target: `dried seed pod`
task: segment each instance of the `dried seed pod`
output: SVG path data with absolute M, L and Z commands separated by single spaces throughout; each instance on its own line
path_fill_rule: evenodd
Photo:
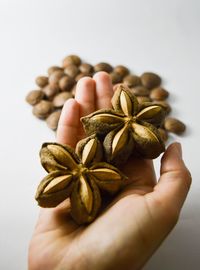
M 112 72 L 113 68 L 110 64 L 104 62 L 100 62 L 102 63 L 99 63 L 94 66 L 94 70 L 95 72 L 104 71 L 108 73 Z
M 110 74 L 110 75 L 112 83 L 113 84 L 121 83 L 122 81 L 122 77 L 119 73 L 113 72 L 111 73 Z
M 59 81 L 59 88 L 63 91 L 70 91 L 73 86 L 75 83 L 74 79 L 66 75 L 62 77 Z
M 136 96 L 149 96 L 150 92 L 149 89 L 143 86 L 138 86 L 134 87 L 131 87 L 130 89 L 131 93 L 135 95 Z
M 80 72 L 85 75 L 89 75 L 93 74 L 94 70 L 93 66 L 90 64 L 86 63 L 82 63 L 79 67 Z
M 150 72 L 146 72 L 141 75 L 141 79 L 142 85 L 148 88 L 149 89 L 151 89 L 157 87 L 161 84 L 161 80 L 160 76 L 154 73 Z
M 80 72 L 78 67 L 76 65 L 70 64 L 72 65 L 68 65 L 64 70 L 65 74 L 73 78 L 75 78 L 79 73 Z
M 169 117 L 164 120 L 164 128 L 168 131 L 176 134 L 180 134 L 184 132 L 186 128 L 185 124 L 179 120 L 175 118 Z
M 52 112 L 53 108 L 52 102 L 44 100 L 42 100 L 34 106 L 32 111 L 35 116 L 39 118 L 44 119 L 48 117 L 51 112 Z
M 38 76 L 35 81 L 36 83 L 39 87 L 43 87 L 47 85 L 48 83 L 48 77 L 44 76 Z
M 158 129 L 161 139 L 165 142 L 168 140 L 168 133 L 165 129 L 161 128 Z
M 53 72 L 49 77 L 49 84 L 54 87 L 58 86 L 56 87 L 58 87 L 59 80 L 65 75 L 63 70 L 57 70 Z
M 79 66 L 81 64 L 81 60 L 79 56 L 75 55 L 70 55 L 68 56 L 63 59 L 63 63 L 62 63 L 64 68 L 67 67 L 67 66 L 72 64 L 73 65 Z
M 59 120 L 61 112 L 61 110 L 57 110 L 59 111 L 56 111 L 52 113 L 48 116 L 46 120 L 47 124 L 48 127 L 53 130 L 56 130 L 58 125 Z
M 63 92 L 58 94 L 54 97 L 53 102 L 54 107 L 59 108 L 63 106 L 66 100 L 69 100 L 67 99 L 72 98 L 72 93 L 70 92 Z
M 43 89 L 42 87 L 42 91 L 49 100 L 51 100 L 59 91 L 59 87 L 55 85 L 49 85 L 45 86 Z
M 152 101 L 151 100 L 149 97 L 145 96 L 137 96 L 137 99 L 139 103 L 140 104 L 148 102 Z
M 123 79 L 126 75 L 130 74 L 129 73 L 129 69 L 126 67 L 122 65 L 119 65 L 114 68 L 114 72 L 115 72 L 121 75 Z
M 169 92 L 163 88 L 162 87 L 158 87 L 153 89 L 152 89 L 150 93 L 150 98 L 153 100 L 159 100 L 157 101 L 161 100 L 165 100 L 169 95 Z
M 63 68 L 62 68 L 58 66 L 52 66 L 48 68 L 47 72 L 49 76 L 55 71 L 59 71 L 57 70 L 63 71 Z
M 139 77 L 135 75 L 128 75 L 124 77 L 123 82 L 125 84 L 129 87 L 134 87 L 140 85 L 141 83 L 140 77 Z
M 170 104 L 165 101 L 153 101 L 152 104 L 157 104 L 161 106 L 163 106 L 161 107 L 165 110 L 166 114 L 169 114 L 171 111 L 172 110 L 170 105 L 168 105 Z
M 40 90 L 33 90 L 31 91 L 30 91 L 26 97 L 26 101 L 31 105 L 35 105 L 40 102 L 43 98 L 44 97 L 44 93 Z

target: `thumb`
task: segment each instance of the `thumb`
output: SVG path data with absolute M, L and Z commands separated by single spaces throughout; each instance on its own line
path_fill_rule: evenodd
M 182 156 L 182 151 L 180 143 L 172 143 L 168 148 L 164 154 L 161 160 L 161 175 L 158 184 L 156 185 L 152 194 L 156 201 L 160 201 L 163 206 L 167 209 L 172 210 L 178 216 L 185 200 L 191 184 L 191 177 L 190 173 L 184 163 Z

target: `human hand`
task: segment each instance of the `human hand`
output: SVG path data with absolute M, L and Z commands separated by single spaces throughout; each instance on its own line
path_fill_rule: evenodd
M 152 161 L 133 158 L 128 161 L 126 165 L 122 167 L 122 171 L 129 177 L 129 183 L 124 190 L 119 193 L 111 204 L 98 216 L 94 222 L 86 226 L 78 226 L 71 218 L 70 213 L 70 203 L 68 199 L 55 208 L 45 209 L 41 209 L 39 217 L 29 248 L 29 270 L 86 270 L 119 270 L 140 269 L 156 250 L 177 222 L 182 206 L 188 193 L 191 182 L 191 176 L 182 159 L 181 146 L 179 143 L 174 143 L 168 147 L 161 160 L 161 175 L 157 184 Z M 78 82 L 75 99 L 71 99 L 67 101 L 63 108 L 57 131 L 57 142 L 67 144 L 75 148 L 77 141 L 84 137 L 83 129 L 80 123 L 80 117 L 87 115 L 96 110 L 111 106 L 111 98 L 113 94 L 113 88 L 109 76 L 103 72 L 99 72 L 93 78 L 83 78 Z

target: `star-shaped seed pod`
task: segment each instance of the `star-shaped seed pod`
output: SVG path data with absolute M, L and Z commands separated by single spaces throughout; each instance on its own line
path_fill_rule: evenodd
M 95 219 L 101 206 L 101 194 L 100 190 L 107 192 L 114 195 L 123 185 L 126 178 L 117 168 L 105 162 L 101 162 L 102 156 L 102 147 L 97 137 L 93 135 L 82 140 L 78 143 L 75 151 L 69 146 L 56 143 L 44 143 L 40 151 L 41 164 L 49 174 L 42 180 L 38 187 L 37 192 L 35 197 L 41 207 L 54 207 L 70 196 L 71 203 L 71 214 L 76 223 L 80 224 L 89 223 Z
M 153 105 L 149 103 L 141 105 L 139 105 L 136 97 L 130 92 L 129 88 L 124 85 L 119 85 L 114 94 L 112 100 L 113 109 L 102 109 L 91 114 L 85 117 L 81 118 L 85 130 L 88 135 L 95 133 L 103 135 L 105 152 L 107 161 L 118 165 L 124 163 L 132 153 L 136 153 L 143 158 L 152 159 L 157 157 L 166 149 L 157 129 L 165 117 L 165 113 L 161 106 L 155 104 Z

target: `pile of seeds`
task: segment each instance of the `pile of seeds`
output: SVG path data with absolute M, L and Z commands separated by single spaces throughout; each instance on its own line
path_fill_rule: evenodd
M 160 76 L 151 72 L 146 72 L 139 76 L 132 74 L 128 68 L 122 65 L 119 65 L 114 67 L 107 63 L 103 62 L 93 65 L 82 61 L 78 55 L 69 55 L 63 59 L 62 66 L 52 66 L 47 70 L 48 76 L 38 76 L 35 81 L 38 89 L 30 91 L 25 100 L 33 107 L 32 113 L 37 117 L 45 120 L 49 128 L 56 130 L 63 105 L 68 98 L 73 98 L 75 94 L 77 81 L 84 76 L 88 76 L 92 77 L 96 72 L 104 71 L 110 74 L 112 82 L 114 86 L 120 83 L 123 83 L 129 87 L 131 91 L 138 99 L 138 103 L 150 102 L 153 104 L 159 104 L 166 110 L 166 117 L 161 128 L 159 128 L 160 134 L 163 140 L 167 142 L 168 136 L 168 131 L 176 134 L 180 134 L 184 132 L 186 127 L 184 123 L 177 119 L 169 116 L 169 113 L 171 113 L 172 109 L 168 102 L 166 101 L 169 95 L 169 92 L 161 86 L 162 80 Z

